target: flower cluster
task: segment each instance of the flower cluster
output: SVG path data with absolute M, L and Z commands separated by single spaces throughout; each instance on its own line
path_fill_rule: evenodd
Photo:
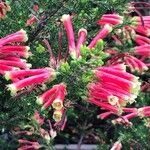
M 42 84 L 46 82 L 52 81 L 55 77 L 55 71 L 53 69 L 49 68 L 44 68 L 42 69 L 32 69 L 24 70 L 10 71 L 6 71 L 5 73 L 5 77 L 6 79 L 10 79 L 14 82 L 11 84 L 7 85 L 8 89 L 10 90 L 12 95 L 16 94 L 18 91 L 23 90 L 23 89 L 33 85 L 36 86 L 34 85 Z
M 27 69 L 32 66 L 31 65 L 31 64 L 26 63 L 26 60 L 21 58 L 26 58 L 31 54 L 28 52 L 29 48 L 28 46 L 16 45 L 13 43 L 18 42 L 26 42 L 28 38 L 27 37 L 26 32 L 23 30 L 21 30 L 17 32 L 9 35 L 5 37 L 0 39 L 0 73 L 3 74 L 4 74 L 5 71 L 8 71 L 22 69 Z
M 138 94 L 138 92 L 140 88 L 140 84 L 137 77 L 129 73 L 128 73 L 124 70 L 122 70 L 122 66 L 115 68 L 117 66 L 113 66 L 109 67 L 99 67 L 94 70 L 94 73 L 97 79 L 97 82 L 90 83 L 88 86 L 89 94 L 90 98 L 90 102 L 94 103 L 100 106 L 101 106 L 102 103 L 108 104 L 119 107 L 120 108 L 121 106 L 125 106 L 129 103 L 133 103 Z
M 55 84 L 52 88 L 45 92 L 37 98 L 37 103 L 43 105 L 42 108 L 42 110 L 46 109 L 50 106 L 52 105 L 52 106 L 55 110 L 53 114 L 53 119 L 57 122 L 59 122 L 61 119 L 64 111 L 64 107 L 63 105 L 66 93 L 66 85 L 63 83 L 60 84 L 56 85 Z
M 0 73 L 4 75 L 7 80 L 11 80 L 13 83 L 7 86 L 10 91 L 11 91 L 12 95 L 16 94 L 19 91 L 29 86 L 34 85 L 45 83 L 45 82 L 53 80 L 55 77 L 55 72 L 54 70 L 50 68 L 36 69 L 29 69 L 31 66 L 31 64 L 27 63 L 28 62 L 24 59 L 22 58 L 28 58 L 30 54 L 31 53 L 27 50 L 31 49 L 27 46 L 17 45 L 18 44 L 15 45 L 16 42 L 26 42 L 28 38 L 27 37 L 26 32 L 23 30 L 21 30 L 17 32 L 9 35 L 5 37 L 0 39 Z

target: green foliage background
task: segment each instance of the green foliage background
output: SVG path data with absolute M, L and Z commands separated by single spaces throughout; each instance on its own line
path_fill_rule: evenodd
M 117 12 L 121 14 L 126 7 L 128 0 L 68 0 L 64 1 L 58 0 L 11 0 L 7 2 L 11 5 L 11 12 L 9 12 L 6 19 L 0 21 L 0 37 L 6 36 L 6 35 L 22 29 L 22 28 L 26 30 L 29 36 L 29 40 L 28 43 L 31 48 L 33 55 L 29 60 L 32 64 L 33 68 L 44 67 L 48 66 L 49 62 L 49 56 L 45 46 L 42 41 L 45 38 L 49 38 L 48 39 L 51 44 L 54 53 L 57 54 L 58 44 L 58 32 L 64 30 L 62 25 L 56 25 L 58 19 L 60 19 L 62 15 L 70 13 L 74 15 L 73 20 L 74 27 L 76 34 L 81 27 L 87 28 L 88 32 L 88 42 L 96 33 L 100 27 L 96 25 L 96 21 L 105 13 L 112 12 Z M 78 143 L 81 136 L 84 136 L 83 143 L 94 143 L 99 145 L 98 149 L 103 150 L 110 149 L 111 145 L 120 138 L 122 139 L 123 149 L 128 150 L 131 145 L 135 150 L 146 150 L 150 149 L 150 131 L 143 124 L 144 120 L 134 119 L 133 123 L 133 127 L 129 128 L 118 125 L 116 126 L 112 125 L 111 120 L 100 120 L 96 118 L 96 115 L 101 112 L 96 106 L 89 105 L 85 102 L 78 100 L 81 106 L 84 106 L 90 110 L 89 112 L 78 107 L 70 109 L 67 113 L 68 118 L 65 130 L 62 132 L 58 133 L 58 135 L 54 141 L 54 143 Z M 33 114 L 34 110 L 39 109 L 35 102 L 37 95 L 41 93 L 40 91 L 37 91 L 30 93 L 26 96 L 20 97 L 16 99 L 11 98 L 9 93 L 5 87 L 6 81 L 0 76 L 0 149 L 7 149 L 12 150 L 19 146 L 18 145 L 15 138 L 12 133 L 12 130 L 17 126 L 24 126 L 31 120 L 29 119 Z M 25 27 L 25 23 L 29 16 L 32 12 L 32 6 L 36 3 L 39 5 L 40 9 L 38 16 L 39 20 L 42 15 L 49 17 L 41 26 L 41 21 L 31 27 Z M 137 100 L 137 107 L 150 104 L 149 93 L 145 94 L 141 93 Z M 65 53 L 67 45 L 66 38 L 64 31 L 63 42 L 63 50 Z M 52 118 L 50 113 L 46 112 L 43 114 L 48 118 Z M 76 93 L 77 91 L 71 91 Z M 56 12 L 54 11 L 59 10 Z

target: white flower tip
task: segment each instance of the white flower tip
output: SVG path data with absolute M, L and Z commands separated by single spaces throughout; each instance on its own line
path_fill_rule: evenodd
M 110 31 L 108 32 L 111 32 L 113 28 L 112 27 L 110 24 L 107 24 L 103 27 L 108 30 Z
M 37 97 L 36 102 L 38 105 L 42 105 L 43 103 L 43 99 L 39 97 Z
M 5 71 L 4 74 L 5 72 L 4 76 L 7 81 L 10 80 L 10 71 Z
M 61 110 L 63 108 L 63 104 L 61 99 L 55 99 L 52 104 L 52 107 L 57 110 Z
M 50 135 L 53 140 L 57 135 L 57 132 L 52 129 L 50 131 Z
M 8 90 L 10 90 L 11 94 L 11 95 L 15 95 L 17 91 L 16 86 L 12 84 L 8 84 L 10 85 L 7 85 Z
M 26 63 L 28 61 L 25 59 L 21 59 L 21 63 L 22 62 Z
M 33 65 L 29 63 L 25 64 L 27 65 L 27 68 L 31 68 L 32 66 Z
M 26 59 L 33 55 L 32 53 L 27 51 L 25 54 L 25 56 L 24 56 Z
M 28 46 L 26 46 L 26 51 L 29 51 L 30 49 L 30 47 Z
M 118 97 L 111 95 L 113 96 L 109 96 L 108 98 L 108 102 L 112 105 L 116 105 L 118 103 L 119 99 Z
M 70 15 L 68 14 L 64 14 L 61 19 L 62 23 L 63 22 L 67 20 L 70 19 Z
M 74 59 L 77 59 L 77 55 L 76 50 L 72 49 L 70 49 L 70 57 L 71 55 L 72 59 L 76 60 Z
M 61 121 L 62 116 L 62 112 L 58 110 L 56 110 L 53 114 L 53 119 L 57 122 Z
M 87 30 L 83 28 L 81 28 L 78 33 L 78 37 L 80 33 L 83 32 L 84 32 L 86 36 L 87 34 Z
M 20 31 L 24 36 L 23 42 L 24 41 L 25 43 L 28 39 L 28 38 L 27 34 L 25 30 L 21 29 Z

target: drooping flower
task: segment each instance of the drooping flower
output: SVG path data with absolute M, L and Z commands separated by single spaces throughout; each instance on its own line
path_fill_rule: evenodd
M 63 83 L 55 85 L 50 89 L 48 90 L 37 98 L 37 103 L 43 105 L 42 108 L 43 109 L 45 109 L 52 105 L 53 108 L 57 110 L 59 110 L 63 108 L 63 104 L 66 93 L 66 85 Z

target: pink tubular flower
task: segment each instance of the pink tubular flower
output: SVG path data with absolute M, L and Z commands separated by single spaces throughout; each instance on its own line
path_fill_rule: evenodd
M 119 118 L 112 120 L 112 123 L 115 124 L 119 124 L 132 125 L 132 124 L 129 120 L 138 116 L 139 112 L 137 108 L 121 108 L 120 110 L 120 114 L 119 115 L 122 113 L 129 113 L 123 116 L 119 116 Z M 103 119 L 107 118 L 111 115 L 113 115 L 116 113 L 107 109 L 109 111 L 100 114 L 99 113 L 98 118 Z
M 150 28 L 143 26 L 145 27 L 141 26 L 136 26 L 132 27 L 135 31 L 141 34 L 149 37 L 150 35 Z
M 34 142 L 23 139 L 21 139 L 17 141 L 21 144 L 25 144 L 26 145 L 19 148 L 18 149 L 18 150 L 22 150 L 35 149 L 37 150 L 38 149 L 41 147 L 39 143 L 38 142 Z M 27 145 L 28 144 L 30 145 Z
M 109 66 L 113 69 L 119 70 L 122 71 L 126 71 L 126 65 L 123 63 L 118 64 Z
M 129 112 L 133 113 L 131 112 L 137 113 L 138 109 L 136 108 L 123 108 L 123 111 L 126 112 L 131 113 Z
M 97 22 L 98 25 L 102 25 L 109 24 L 116 25 L 124 23 L 123 22 L 123 17 L 120 16 L 116 14 L 111 14 L 113 15 L 109 14 L 110 15 L 105 14 L 107 15 L 103 15 L 101 19 Z
M 144 56 L 150 56 L 150 45 L 143 45 L 141 46 L 137 46 L 133 48 L 133 49 L 135 53 L 136 54 Z
M 138 111 L 138 116 L 142 117 L 146 117 L 150 116 L 150 106 L 144 106 L 146 107 L 139 108 Z
M 99 114 L 97 117 L 97 118 L 104 119 L 108 118 L 111 114 L 115 114 L 112 112 L 106 112 Z
M 55 78 L 55 74 L 54 70 L 51 70 L 51 71 L 47 73 L 43 73 L 39 75 L 35 75 L 24 79 L 22 79 L 14 83 L 10 84 L 7 86 L 9 90 L 10 90 L 12 95 L 15 94 L 16 94 L 16 92 L 21 90 L 29 86 L 34 85 L 41 84 L 46 82 L 50 80 L 53 80 Z
M 139 68 L 136 62 L 132 59 L 128 57 L 126 57 L 125 60 L 125 64 L 130 68 L 131 72 L 138 71 L 139 71 Z
M 119 100 L 117 97 L 111 94 L 108 94 L 108 91 L 107 93 L 101 92 L 90 92 L 89 95 L 90 93 L 90 97 L 92 97 L 96 99 L 100 99 L 101 101 L 105 101 L 112 105 L 117 105 L 117 104 Z
M 148 68 L 146 64 L 141 61 L 141 60 L 136 58 L 136 57 L 129 55 L 127 57 L 126 55 L 125 62 L 128 67 L 129 65 L 129 67 L 132 72 L 136 71 L 140 73 L 144 73 L 143 72 L 148 70 Z
M 121 150 L 122 149 L 122 145 L 120 141 L 115 142 L 114 144 L 110 150 Z
M 126 115 L 125 115 L 113 120 L 112 121 L 113 124 L 119 124 L 132 125 L 132 124 L 129 120 L 138 116 L 138 111 L 130 113 Z
M 66 93 L 66 85 L 62 83 L 63 84 L 59 84 L 57 87 L 56 95 L 54 100 L 52 104 L 52 107 L 57 110 L 59 110 L 63 108 L 63 104 Z
M 106 67 L 99 67 L 94 70 L 94 73 L 98 80 L 97 82 L 88 84 L 87 89 L 88 87 L 89 97 L 89 101 L 102 108 L 111 112 L 112 113 L 107 113 L 103 115 L 101 116 L 105 118 L 105 116 L 106 114 L 106 117 L 113 113 L 118 113 L 122 112 L 122 107 L 126 106 L 128 102 L 129 104 L 133 103 L 137 97 L 137 95 L 140 89 L 140 83 L 138 80 L 138 78 L 131 74 L 126 72 L 124 69 L 122 71 L 123 64 L 114 66 L 117 68 L 110 67 L 112 66 Z M 121 70 L 120 68 L 121 66 Z
M 118 114 L 123 113 L 115 106 L 113 106 L 107 103 L 101 102 L 100 101 L 93 98 L 89 98 L 89 102 L 94 104 L 104 109 L 105 110 L 107 110 L 115 113 Z
M 150 44 L 150 39 L 144 36 L 143 36 L 136 34 L 136 36 L 135 34 L 133 38 L 135 42 L 138 40 L 140 40 L 148 44 Z
M 12 80 L 16 78 L 22 78 L 30 76 L 37 75 L 44 73 L 46 73 L 52 70 L 50 69 L 52 68 L 43 68 L 41 69 L 32 69 L 24 70 L 10 71 L 6 71 L 5 73 L 5 77 L 7 80 L 11 79 Z
M 38 97 L 36 102 L 41 105 L 48 101 L 49 101 L 49 99 L 53 96 L 51 95 L 55 95 L 57 88 L 58 87 L 54 86 L 52 88 L 48 90 Z M 54 96 L 53 99 L 51 100 L 54 100 Z M 53 102 L 49 103 L 52 104 L 52 103 Z
M 83 28 L 79 30 L 78 35 L 78 39 L 76 47 L 77 55 L 77 57 L 80 57 L 80 51 L 81 45 L 83 45 L 85 41 L 87 34 L 87 30 Z
M 97 70 L 112 74 L 125 79 L 135 82 L 136 81 L 138 81 L 138 77 L 135 76 L 129 73 L 114 69 L 115 68 L 109 67 L 101 67 L 97 68 Z
M 50 106 L 51 106 L 53 101 L 54 101 L 55 97 L 55 94 L 51 95 L 47 101 L 46 100 L 44 104 L 43 102 L 43 105 L 41 109 L 42 111 L 46 109 Z
M 67 33 L 68 41 L 68 45 L 70 54 L 73 58 L 77 58 L 77 55 L 75 43 L 74 33 L 72 24 L 71 17 L 70 15 L 65 14 L 61 17 L 63 18 L 61 19 L 64 25 L 65 29 Z
M 137 39 L 135 40 L 136 44 L 138 44 L 140 46 L 149 44 L 144 41 L 139 39 Z
M 89 95 L 91 97 L 95 98 L 96 99 L 100 99 L 101 101 L 105 101 L 111 104 L 112 105 L 116 105 L 117 104 L 119 99 L 106 89 L 100 85 L 98 84 L 93 84 L 95 83 L 88 85 Z
M 0 64 L 5 65 L 16 67 L 20 68 L 21 69 L 27 69 L 31 67 L 31 64 L 29 64 L 25 62 L 21 61 L 19 62 L 7 60 L 4 60 L 0 59 Z
M 0 52 L 9 51 L 17 51 L 26 52 L 31 48 L 29 46 L 25 46 L 17 45 L 16 46 L 12 45 L 10 46 L 4 46 L 0 47 Z
M 113 95 L 119 97 L 117 98 L 121 99 L 125 101 L 124 103 L 130 102 L 129 103 L 135 102 L 134 101 L 134 99 L 138 97 L 137 96 L 126 91 L 124 89 L 118 88 L 115 85 L 107 83 L 108 84 L 102 84 L 103 87 Z M 116 90 L 115 88 L 116 88 L 117 88 Z
M 38 104 L 42 104 L 43 106 L 42 105 L 42 110 L 46 109 L 47 108 L 52 105 L 52 107 L 56 109 L 57 110 L 59 110 L 63 108 L 63 103 L 66 93 L 66 85 L 63 83 L 55 85 L 51 88 L 51 89 L 47 91 L 37 98 L 37 102 Z
M 138 68 L 138 72 L 142 73 L 143 72 L 148 70 L 148 68 L 145 63 L 144 63 L 140 60 L 135 57 L 131 56 L 130 57 L 136 64 L 137 62 Z
M 117 14 L 105 14 L 101 17 L 106 17 L 116 19 L 123 19 L 123 17 Z
M 88 46 L 90 48 L 91 48 L 95 47 L 96 43 L 101 39 L 104 39 L 112 30 L 112 29 L 111 25 L 107 24 L 103 26 L 105 27 L 101 28 L 103 29 L 98 32 L 98 33 L 93 39 Z
M 34 16 L 32 16 L 27 20 L 25 25 L 28 26 L 30 26 L 37 22 L 37 20 L 36 16 L 32 15 Z
M 96 23 L 99 25 L 104 25 L 108 23 L 113 25 L 122 24 L 123 22 L 123 17 L 118 15 L 119 14 L 104 14 L 101 19 Z
M 121 105 L 126 105 L 126 103 L 130 103 L 134 102 L 134 100 L 137 96 L 132 94 L 128 92 L 123 89 L 122 89 L 114 84 L 106 83 L 102 84 L 99 83 L 95 84 L 95 86 L 92 86 L 92 90 L 90 85 L 89 87 L 89 96 L 100 100 L 103 101 L 107 101 L 112 105 L 118 105 L 123 106 Z
M 0 64 L 0 73 L 3 74 L 6 72 L 4 71 L 9 71 L 16 70 L 16 68 L 11 66 L 3 65 Z
M 25 30 L 21 29 L 21 30 L 15 33 L 8 35 L 5 37 L 0 39 L 0 45 L 3 45 L 8 44 L 12 42 L 26 42 L 28 39 L 27 35 Z
M 34 4 L 33 7 L 33 9 L 36 13 L 39 9 L 39 5 L 38 4 Z
M 102 71 L 95 71 L 95 74 L 98 79 L 99 81 L 100 79 L 100 82 L 104 83 L 106 82 L 110 82 L 115 84 L 119 86 L 125 90 L 131 92 L 132 92 L 137 88 L 138 90 L 140 86 L 138 84 L 131 81 L 115 75 L 108 73 L 106 73 Z
M 11 56 L 18 57 L 29 58 L 27 57 L 31 56 L 31 52 L 27 52 L 15 51 L 10 51 L 6 50 L 8 51 L 6 51 L 1 52 L 0 50 L 0 55 L 4 57 L 7 56 Z

